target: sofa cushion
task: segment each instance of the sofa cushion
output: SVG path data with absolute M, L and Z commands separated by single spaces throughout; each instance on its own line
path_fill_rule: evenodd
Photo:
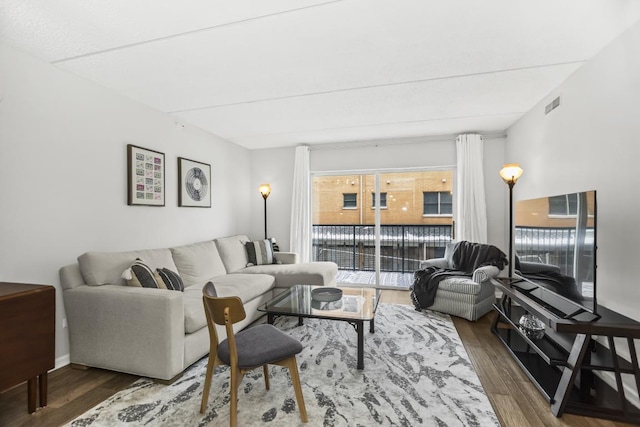
M 448 242 L 445 247 L 444 259 L 447 261 L 447 267 L 445 268 L 451 268 L 453 264 L 453 255 L 455 251 L 457 244 L 457 242 L 451 241 L 453 242 Z
M 232 275 L 224 275 L 210 279 L 214 284 L 218 297 L 238 296 L 244 304 L 254 299 L 263 295 L 274 287 L 274 279 L 272 276 L 255 274 L 234 274 Z M 185 333 L 192 333 L 197 331 L 207 325 L 202 298 L 202 292 L 205 283 L 184 288 L 184 297 Z
M 238 296 L 244 304 L 264 294 L 275 287 L 275 281 L 274 276 L 262 274 L 248 274 L 236 273 L 236 274 L 221 276 L 212 279 L 217 293 L 218 297 Z
M 472 280 L 470 277 L 459 276 L 459 277 L 453 276 L 455 277 L 449 277 L 439 282 L 438 290 L 448 291 L 463 294 L 475 295 L 479 293 L 481 289 L 481 285 Z
M 153 249 L 151 250 L 146 250 L 122 252 L 88 252 L 78 257 L 78 260 L 81 273 L 86 284 L 94 286 L 98 285 L 111 284 L 126 285 L 125 279 L 121 275 L 131 264 L 137 258 L 142 259 L 151 269 L 162 268 L 167 268 L 176 271 L 177 269 L 172 257 L 170 249 Z
M 233 236 L 215 239 L 215 242 L 225 267 L 227 273 L 233 273 L 246 267 L 248 262 L 247 252 L 245 248 L 245 243 L 251 240 L 245 235 L 236 235 Z
M 170 250 L 178 272 L 184 283 L 185 288 L 196 285 L 202 286 L 213 277 L 224 275 L 226 272 L 214 241 L 205 241 L 197 243 L 171 248 Z
M 122 277 L 126 280 L 129 286 L 150 288 L 163 289 L 168 289 L 159 275 L 139 258 L 137 258 L 126 271 L 125 270 Z
M 259 265 L 272 264 L 275 262 L 273 254 L 273 249 L 270 240 L 264 239 L 262 240 L 246 242 L 245 247 L 247 252 L 248 262 L 246 266 L 252 266 Z
M 275 277 L 275 287 L 280 288 L 290 287 L 296 284 L 323 285 L 330 285 L 335 284 L 335 280 L 338 268 L 336 263 L 330 262 L 311 262 L 309 263 L 287 264 L 276 264 L 247 267 L 237 272 L 247 274 L 267 274 Z M 234 276 L 238 273 L 233 273 Z
M 166 268 L 164 268 L 155 270 L 160 277 L 167 289 L 179 291 L 184 291 L 184 284 L 181 278 L 177 273 Z

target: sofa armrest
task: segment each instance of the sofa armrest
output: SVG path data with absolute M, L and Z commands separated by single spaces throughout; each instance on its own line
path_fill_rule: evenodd
M 433 258 L 432 259 L 422 260 L 420 263 L 420 269 L 423 269 L 431 266 L 444 269 L 449 268 L 449 264 L 446 258 Z
M 274 256 L 275 260 L 282 264 L 297 264 L 298 262 L 298 254 L 293 252 L 274 252 Z
M 72 363 L 108 369 L 166 380 L 173 378 L 183 370 L 184 336 L 185 336 L 183 294 L 179 292 L 160 289 L 142 288 L 114 285 L 91 286 L 81 285 L 71 289 L 64 290 L 63 297 L 69 326 L 70 358 Z
M 476 269 L 473 273 L 472 280 L 479 284 L 480 284 L 490 279 L 495 278 L 498 276 L 501 270 L 494 266 L 484 266 Z

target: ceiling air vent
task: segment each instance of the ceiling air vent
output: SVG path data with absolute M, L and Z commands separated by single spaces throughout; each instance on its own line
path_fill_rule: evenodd
M 545 107 L 545 114 L 547 114 L 556 108 L 560 105 L 560 97 L 557 97 L 550 103 Z

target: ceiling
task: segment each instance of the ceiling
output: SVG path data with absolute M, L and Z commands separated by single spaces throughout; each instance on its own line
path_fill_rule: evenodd
M 634 0 L 323 0 L 189 0 L 50 0 L 44 1 L 0 0 L 0 41 L 173 116 L 178 123 L 191 124 L 250 149 L 295 145 L 395 138 L 423 135 L 448 135 L 466 132 L 503 132 L 595 54 L 640 19 L 640 1 Z

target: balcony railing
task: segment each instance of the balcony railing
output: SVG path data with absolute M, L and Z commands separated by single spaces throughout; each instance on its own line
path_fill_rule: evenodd
M 538 227 L 515 227 L 515 250 L 520 260 L 551 264 L 560 267 L 562 275 L 575 276 L 574 267 L 574 259 L 576 243 L 576 229 L 572 227 L 560 228 Z M 593 261 L 594 233 L 594 228 L 587 228 L 584 241 L 584 256 L 587 262 L 582 263 L 586 268 L 579 277 L 585 277 L 585 280 L 593 280 L 591 274 Z
M 443 256 L 446 244 L 451 241 L 452 225 L 381 225 L 380 245 L 381 249 L 380 263 L 382 272 L 392 272 L 409 273 L 418 269 L 421 260 Z M 375 271 L 375 227 L 371 225 L 324 225 L 314 224 L 313 229 L 313 261 L 334 261 L 340 270 L 361 271 Z M 575 228 L 515 227 L 515 250 L 521 260 L 548 263 L 560 266 L 562 273 L 571 275 L 574 263 Z M 586 248 L 593 247 L 593 228 L 586 231 Z M 592 258 L 593 253 L 587 252 L 584 256 Z
M 386 272 L 412 272 L 418 269 L 421 260 L 443 256 L 446 243 L 451 242 L 452 225 L 381 225 L 380 234 L 380 270 Z M 342 270 L 367 271 L 375 271 L 375 227 L 371 225 L 321 225 L 315 224 L 313 228 L 313 261 L 332 261 L 338 264 L 338 268 Z

